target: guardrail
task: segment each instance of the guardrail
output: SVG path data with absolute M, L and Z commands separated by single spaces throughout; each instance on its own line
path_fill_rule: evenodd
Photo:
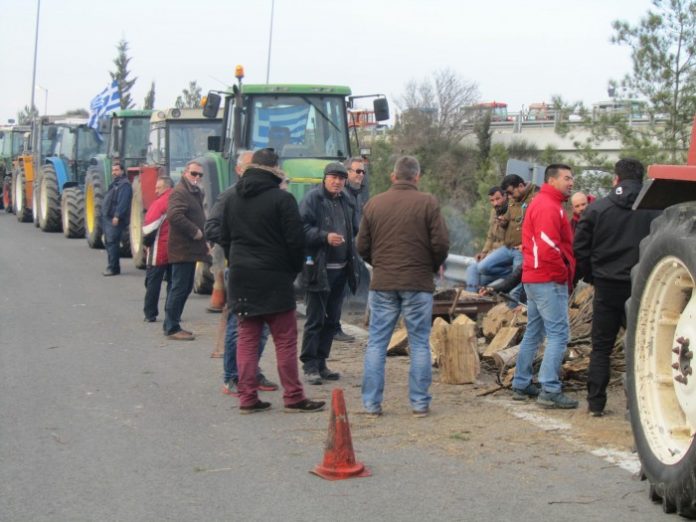
M 451 254 L 449 254 L 445 262 L 445 266 L 444 277 L 448 280 L 463 284 L 466 280 L 466 270 L 470 264 L 475 263 L 475 258 L 473 257 Z

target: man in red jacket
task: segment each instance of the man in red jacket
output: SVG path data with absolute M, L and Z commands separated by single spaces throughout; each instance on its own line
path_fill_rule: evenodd
M 559 375 L 569 337 L 568 293 L 573 281 L 575 266 L 573 251 L 573 236 L 569 221 L 562 205 L 570 196 L 573 185 L 573 176 L 569 166 L 561 164 L 551 164 L 545 171 L 546 182 L 528 208 L 522 227 L 522 249 L 523 257 L 522 278 L 528 301 L 528 325 L 521 343 L 512 386 L 514 400 L 524 400 L 529 397 L 536 397 L 538 405 L 550 408 L 577 408 L 579 402 L 562 393 L 562 387 Z M 533 364 L 539 344 L 543 341 L 545 333 L 547 342 L 538 377 L 541 389 L 532 383 Z
M 150 205 L 145 216 L 142 233 L 147 247 L 147 267 L 145 281 L 146 291 L 144 301 L 144 322 L 155 322 L 158 314 L 158 305 L 161 287 L 163 279 L 168 282 L 167 291 L 168 293 L 171 272 L 168 256 L 169 223 L 166 219 L 166 215 L 169 199 L 174 183 L 169 176 L 163 175 L 158 177 L 155 187 L 156 200 Z

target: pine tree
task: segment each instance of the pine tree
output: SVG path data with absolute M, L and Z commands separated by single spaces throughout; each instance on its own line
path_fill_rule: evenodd
M 120 109 L 130 109 L 135 105 L 130 95 L 130 91 L 134 84 L 137 78 L 129 79 L 128 77 L 130 73 L 128 66 L 131 59 L 127 54 L 128 48 L 128 42 L 123 38 L 117 45 L 118 54 L 117 58 L 113 61 L 116 67 L 116 72 L 110 72 L 111 79 L 118 82 L 118 89 L 120 97 Z
M 175 107 L 180 109 L 185 108 L 201 108 L 202 91 L 201 87 L 198 86 L 196 81 L 190 81 L 188 88 L 182 89 L 182 95 L 178 96 L 175 102 Z
M 143 108 L 146 110 L 150 110 L 154 109 L 155 99 L 155 82 L 153 81 L 149 90 L 145 98 Z

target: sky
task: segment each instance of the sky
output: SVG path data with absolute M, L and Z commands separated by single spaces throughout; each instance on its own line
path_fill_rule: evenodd
M 448 68 L 479 87 L 480 100 L 506 102 L 514 113 L 530 103 L 549 101 L 553 95 L 588 104 L 607 99 L 607 83 L 630 72 L 630 49 L 610 43 L 612 21 L 619 19 L 636 24 L 651 6 L 650 0 L 356 0 L 275 0 L 269 79 L 271 83 L 305 83 L 349 85 L 354 94 L 386 94 L 393 108 L 408 82 L 430 79 L 435 71 Z M 116 44 L 123 38 L 129 43 L 131 77 L 138 78 L 130 94 L 140 108 L 151 83 L 155 82 L 156 108 L 170 108 L 189 82 L 195 79 L 204 90 L 221 89 L 233 83 L 235 64 L 244 65 L 247 83 L 266 83 L 272 0 L 41 0 L 35 103 L 40 113 L 59 114 L 69 109 L 88 108 L 90 100 L 110 83 L 109 71 L 115 71 Z M 37 0 L 0 0 L 0 124 L 16 116 L 19 109 L 30 104 Z

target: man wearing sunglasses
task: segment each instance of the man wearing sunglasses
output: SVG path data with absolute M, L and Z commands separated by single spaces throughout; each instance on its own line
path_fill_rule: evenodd
M 196 262 L 208 260 L 208 249 L 204 236 L 205 216 L 203 204 L 204 195 L 199 186 L 203 173 L 202 165 L 190 161 L 186 166 L 180 181 L 171 194 L 168 205 L 167 219 L 170 223 L 168 253 L 171 266 L 171 283 L 165 306 L 164 334 L 171 340 L 191 340 L 195 338 L 192 333 L 181 328 L 180 321 L 186 301 L 193 288 Z

